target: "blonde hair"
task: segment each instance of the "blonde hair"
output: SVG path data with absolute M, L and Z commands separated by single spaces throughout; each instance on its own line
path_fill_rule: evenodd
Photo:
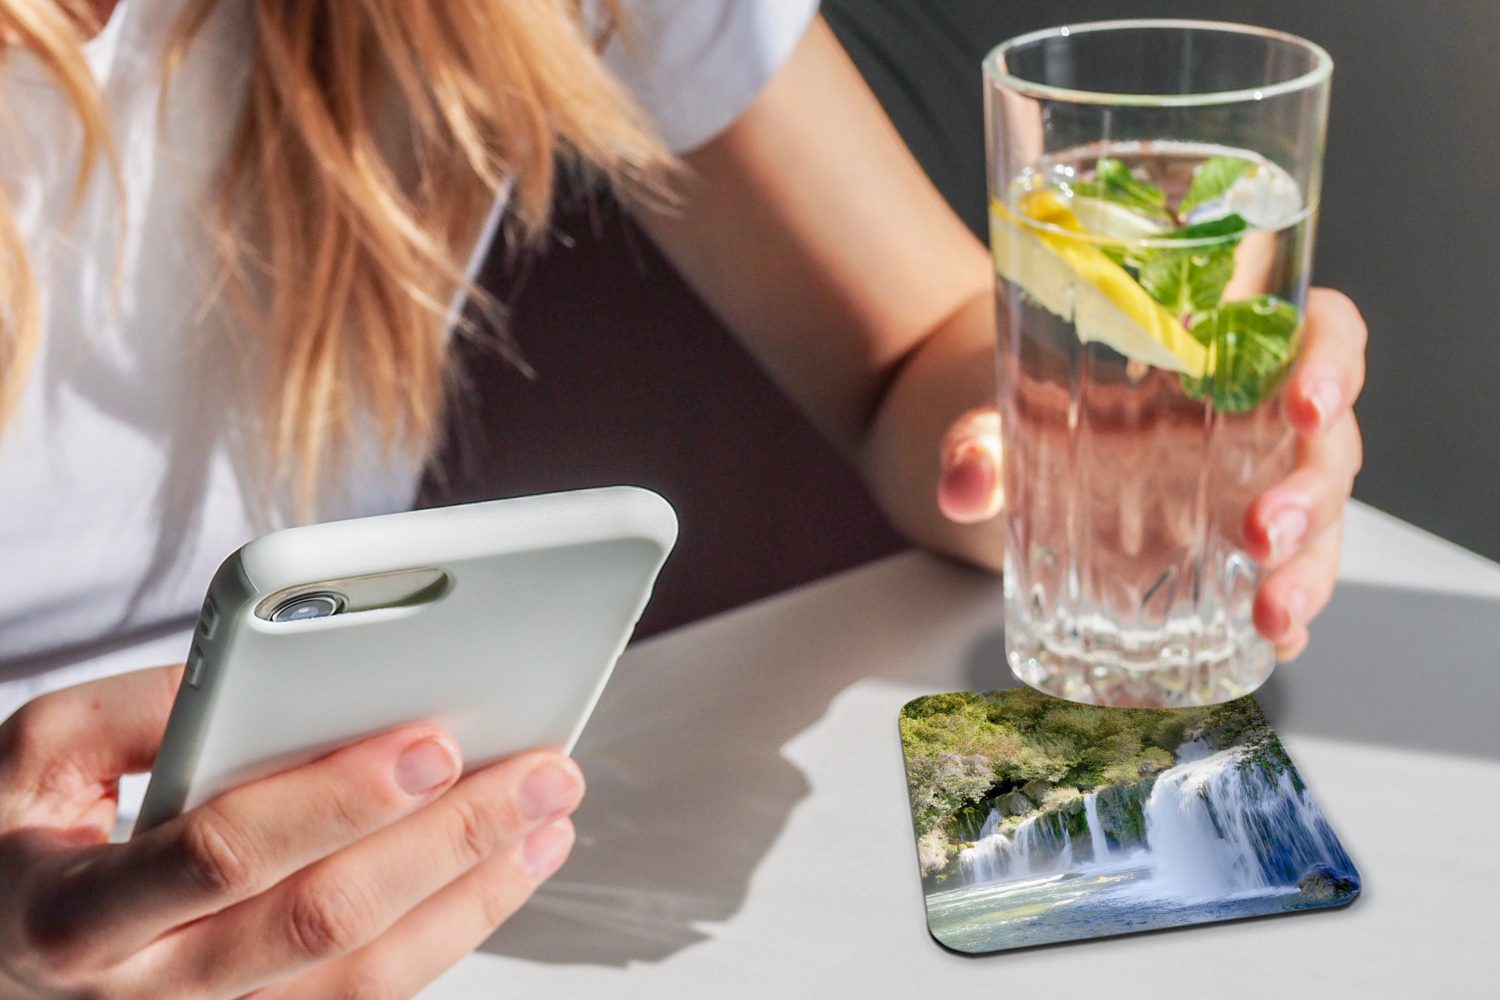
M 468 290 L 464 266 L 496 197 L 510 184 L 506 226 L 511 240 L 531 239 L 545 227 L 560 162 L 585 165 L 640 191 L 671 165 L 656 135 L 598 55 L 604 35 L 590 36 L 579 0 L 256 0 L 253 64 L 244 114 L 225 166 L 216 219 L 230 300 L 265 338 L 266 412 L 273 463 L 298 479 L 305 499 L 368 414 L 387 449 L 427 449 L 441 426 L 446 330 L 454 295 Z M 0 0 L 0 28 L 37 55 L 65 91 L 83 128 L 79 193 L 104 157 L 120 184 L 101 99 L 81 52 L 84 33 L 97 27 L 87 0 Z M 40 334 L 36 292 L 15 222 L 0 203 L 0 429 L 17 405 Z M 185 12 L 164 70 L 169 76 L 219 0 L 194 0 Z M 405 130 L 394 144 L 383 134 L 393 102 Z M 619 0 L 603 0 L 608 28 L 618 29 Z

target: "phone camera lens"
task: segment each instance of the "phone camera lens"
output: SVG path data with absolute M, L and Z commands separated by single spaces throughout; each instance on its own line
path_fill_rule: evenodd
M 285 600 L 270 613 L 269 620 L 273 622 L 295 622 L 326 617 L 338 614 L 344 610 L 346 603 L 344 596 L 334 592 L 320 592 L 303 594 Z

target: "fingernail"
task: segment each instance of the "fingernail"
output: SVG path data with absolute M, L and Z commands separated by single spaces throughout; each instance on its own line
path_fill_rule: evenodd
M 944 508 L 950 517 L 965 523 L 987 519 L 997 513 L 1002 501 L 998 467 L 993 453 L 982 444 L 970 442 L 951 453 L 944 468 L 940 496 L 947 496 L 949 506 Z
M 1293 588 L 1286 593 L 1284 600 L 1285 609 L 1289 622 L 1289 629 L 1305 623 L 1309 602 L 1308 593 L 1302 588 Z
M 397 785 L 410 796 L 422 795 L 445 783 L 455 776 L 458 768 L 458 762 L 450 749 L 440 741 L 429 737 L 412 744 L 401 753 L 396 762 L 394 772 Z
M 975 486 L 987 495 L 993 491 L 996 485 L 997 471 L 996 465 L 989 450 L 980 444 L 972 444 L 957 453 L 953 469 L 961 469 L 973 482 Z
M 565 821 L 558 821 L 534 831 L 523 841 L 521 853 L 523 863 L 535 878 L 542 879 L 552 875 L 562 864 L 568 855 L 574 839 L 571 824 Z
M 1265 531 L 1270 542 L 1271 560 L 1278 561 L 1291 553 L 1301 544 L 1308 527 L 1308 514 L 1299 506 L 1288 506 L 1280 509 L 1272 515 Z
M 1307 398 L 1317 415 L 1318 428 L 1327 428 L 1333 415 L 1340 405 L 1341 397 L 1341 389 L 1337 381 L 1330 379 L 1321 379 L 1313 383 L 1308 391 Z
M 548 763 L 540 766 L 526 778 L 521 788 L 519 806 L 523 816 L 529 820 L 540 820 L 576 806 L 582 795 L 582 784 L 576 770 L 559 763 Z
M 961 441 L 948 452 L 945 463 L 948 468 L 952 468 L 971 462 L 983 461 L 988 464 L 989 456 L 989 451 L 983 443 L 973 438 L 968 438 Z

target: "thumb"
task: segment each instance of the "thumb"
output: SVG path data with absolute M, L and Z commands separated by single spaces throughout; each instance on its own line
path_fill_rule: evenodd
M 941 470 L 938 489 L 938 505 L 943 514 L 951 520 L 963 524 L 982 522 L 994 517 L 1002 508 L 1004 499 L 998 411 L 988 407 L 967 411 L 950 426 L 940 447 Z
M 182 665 L 171 665 L 113 676 L 48 693 L 23 706 L 0 727 L 0 763 L 11 777 L 45 768 L 50 773 L 60 773 L 59 762 L 66 762 L 66 770 L 84 782 L 109 782 L 124 774 L 148 771 L 154 762 L 182 674 Z

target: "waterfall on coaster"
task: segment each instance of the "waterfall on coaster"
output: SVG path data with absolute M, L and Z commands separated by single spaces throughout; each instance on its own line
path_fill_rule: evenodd
M 986 695 L 937 695 L 914 701 L 903 711 L 902 729 L 930 927 L 937 940 L 957 950 L 979 952 L 1132 931 L 1338 905 L 1354 899 L 1361 884 L 1352 862 L 1252 698 L 1204 709 L 1132 710 L 1073 705 L 1015 689 Z
M 1188 899 L 1295 886 L 1313 864 L 1330 863 L 1345 869 L 1353 868 L 1321 811 L 1285 771 L 1270 777 L 1262 767 L 1242 767 L 1246 754 L 1240 746 L 1216 752 L 1199 739 L 1180 746 L 1175 765 L 1158 776 L 1142 806 L 1145 831 L 1142 847 L 1111 854 L 1095 791 L 1082 796 L 1082 818 L 1090 848 L 1082 858 L 1075 857 L 1069 810 L 1033 814 L 1008 831 L 999 812 L 992 808 L 975 843 L 959 852 L 957 869 L 965 882 L 972 885 L 1065 872 L 1090 872 L 1127 865 L 1149 865 L 1152 882 L 1162 893 Z
M 1108 855 L 1108 846 L 1107 841 L 1098 812 L 1098 792 L 1092 792 L 1084 797 L 1085 816 L 1091 840 L 1091 855 L 1094 862 L 1100 863 L 1106 860 Z
M 1212 898 L 1222 895 L 1297 886 L 1300 878 L 1312 865 L 1327 863 L 1349 871 L 1353 867 L 1319 808 L 1286 770 L 1270 776 L 1264 768 L 1239 766 L 1246 755 L 1240 747 L 1215 752 L 1200 742 L 1179 752 L 1179 763 L 1158 777 L 1144 808 L 1147 847 L 1154 867 L 1153 882 L 1185 898 Z
M 1072 837 L 1059 813 L 1027 818 L 1009 834 L 998 831 L 1001 816 L 992 809 L 977 842 L 959 854 L 960 870 L 971 883 L 991 882 L 1004 877 L 1022 878 L 1032 874 L 1067 870 L 1074 865 Z

